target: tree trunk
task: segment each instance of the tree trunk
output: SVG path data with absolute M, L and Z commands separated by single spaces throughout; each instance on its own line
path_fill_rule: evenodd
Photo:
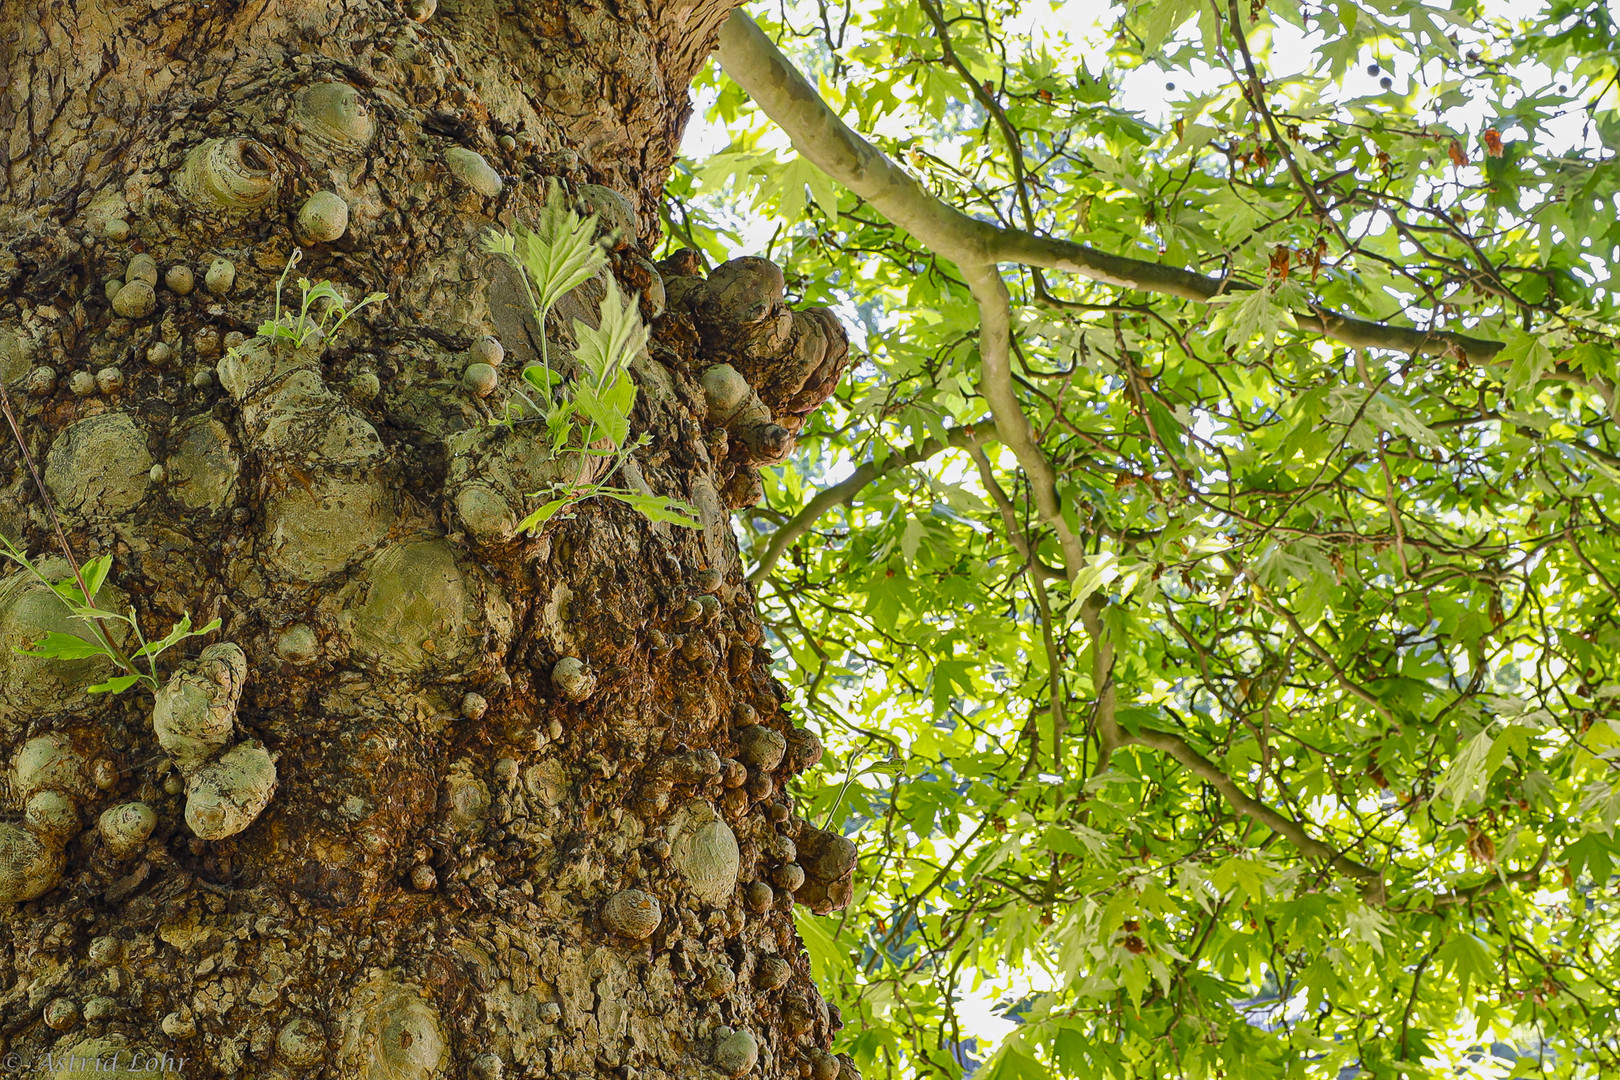
M 0 374 L 47 499 L 17 445 L 0 450 L 0 531 L 64 576 L 53 511 L 77 560 L 114 557 L 101 607 L 135 610 L 147 638 L 188 615 L 223 627 L 160 658 L 156 692 L 88 693 L 109 663 L 17 655 L 47 629 L 92 635 L 21 571 L 0 580 L 0 748 L 10 781 L 0 818 L 0 1042 L 7 1070 L 177 1072 L 191 1078 L 314 1075 L 420 1080 L 435 1076 L 834 1077 L 850 1066 L 826 1052 L 839 1021 L 818 995 L 790 915 L 794 899 L 825 911 L 847 900 L 854 847 L 797 819 L 782 785 L 821 751 L 784 713 L 728 519 L 843 367 L 842 333 L 823 312 L 786 312 L 780 274 L 761 259 L 732 262 L 705 280 L 691 254 L 653 265 L 658 198 L 689 109 L 686 91 L 728 9 L 725 0 L 600 4 L 378 2 L 0 3 Z M 534 427 L 496 425 L 539 335 L 516 284 L 480 246 L 485 230 L 533 220 L 554 178 L 573 207 L 596 212 L 612 246 L 611 269 L 652 324 L 631 431 L 651 437 L 613 482 L 690 503 L 702 529 L 651 522 L 620 502 L 597 497 L 530 537 L 513 530 L 551 474 Z M 302 256 L 278 303 L 298 305 L 300 275 L 389 299 L 297 349 L 254 338 L 294 252 Z M 604 292 L 604 274 L 560 302 L 546 331 L 555 357 Z M 741 425 L 702 376 L 726 361 L 755 406 Z

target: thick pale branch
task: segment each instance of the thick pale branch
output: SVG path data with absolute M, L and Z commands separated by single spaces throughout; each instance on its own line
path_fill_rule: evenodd
M 1105 283 L 1199 302 L 1253 286 L 1144 260 L 1097 251 L 1085 245 L 999 226 L 973 218 L 931 196 L 916 180 L 850 128 L 825 103 L 817 92 L 746 14 L 734 10 L 719 36 L 719 57 L 722 67 L 788 135 L 796 149 L 825 173 L 851 189 L 938 254 L 963 268 L 1009 262 L 1070 272 Z M 1299 327 L 1347 345 L 1425 354 L 1460 354 L 1475 362 L 1487 361 L 1503 348 L 1502 343 L 1454 333 L 1391 326 L 1319 308 L 1294 316 Z
M 837 505 L 851 501 L 862 488 L 889 472 L 927 460 L 948 448 L 966 449 L 997 439 L 992 423 L 952 429 L 945 440 L 931 438 L 884 459 L 881 463 L 869 462 L 858 467 L 847 479 L 820 492 L 797 514 L 773 532 L 758 565 L 748 574 L 748 581 L 757 582 L 767 578 L 787 548 L 811 529 L 820 517 Z

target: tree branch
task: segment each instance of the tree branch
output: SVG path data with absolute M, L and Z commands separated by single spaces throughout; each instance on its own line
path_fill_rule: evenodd
M 950 431 L 944 441 L 932 438 L 885 458 L 882 463 L 870 462 L 861 465 L 845 480 L 821 491 L 800 511 L 771 534 L 767 547 L 758 564 L 747 576 L 747 580 L 756 583 L 768 577 L 787 548 L 811 529 L 817 520 L 836 505 L 850 502 L 860 490 L 878 478 L 902 467 L 908 467 L 933 457 L 947 448 L 965 449 L 996 440 L 993 423 L 963 427 Z
M 1159 750 L 1171 756 L 1191 773 L 1212 786 L 1240 813 L 1250 817 L 1282 836 L 1304 855 L 1324 862 L 1334 869 L 1367 883 L 1366 891 L 1381 901 L 1383 894 L 1382 872 L 1352 859 L 1325 843 L 1312 837 L 1301 824 L 1248 795 L 1219 767 L 1200 754 L 1184 739 L 1174 733 L 1150 729 L 1142 729 L 1136 733 L 1123 736 L 1123 745 L 1140 745 Z
M 990 270 L 1000 261 L 1066 271 L 1108 284 L 1201 302 L 1254 286 L 1144 260 L 1102 252 L 1074 242 L 1039 236 L 975 219 L 929 195 L 916 180 L 850 128 L 823 101 L 817 92 L 747 15 L 735 9 L 718 36 L 720 65 L 789 136 L 796 150 L 832 178 L 846 186 L 943 257 L 957 263 L 972 280 L 974 266 Z M 1295 314 L 1296 325 L 1343 344 L 1429 355 L 1457 354 L 1474 362 L 1486 362 L 1503 348 L 1503 343 L 1450 332 L 1397 327 L 1315 307 Z M 992 296 L 975 288 L 981 306 Z

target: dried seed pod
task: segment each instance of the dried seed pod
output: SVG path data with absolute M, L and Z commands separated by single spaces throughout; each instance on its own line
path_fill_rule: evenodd
M 553 685 L 566 700 L 573 702 L 583 701 L 595 691 L 596 679 L 586 671 L 583 662 L 574 657 L 566 656 L 558 660 L 551 671 L 551 680 Z
M 63 849 L 14 825 L 0 822 L 0 903 L 20 902 L 34 899 L 54 888 L 60 880 L 64 866 Z
M 464 386 L 477 397 L 486 397 L 497 388 L 499 381 L 498 374 L 493 366 L 485 363 L 472 363 L 465 369 L 462 381 Z
M 657 929 L 662 917 L 661 907 L 657 899 L 640 889 L 627 889 L 616 893 L 604 903 L 600 911 L 601 923 L 613 933 L 639 940 L 647 938 Z
M 329 156 L 344 157 L 363 150 L 374 137 L 375 123 L 361 93 L 352 85 L 341 82 L 320 82 L 305 87 L 295 96 L 290 118 L 302 127 L 298 140 L 301 147 Z
M 156 260 L 149 253 L 139 253 L 132 256 L 128 262 L 123 277 L 126 282 L 143 281 L 155 288 L 158 280 L 158 272 Z
M 199 839 L 219 840 L 236 834 L 247 828 L 263 811 L 273 796 L 278 781 L 274 757 L 257 742 L 243 742 L 193 773 L 187 783 L 185 816 L 187 824 Z
M 188 153 L 177 188 L 194 205 L 203 211 L 231 216 L 240 216 L 261 208 L 270 202 L 279 186 L 279 170 L 273 156 L 267 148 L 254 140 L 242 137 L 211 139 L 199 144 Z
M 215 258 L 210 264 L 204 278 L 204 284 L 207 292 L 220 297 L 230 291 L 235 282 L 236 270 L 233 262 L 225 258 Z M 204 356 L 199 345 L 199 358 Z M 214 332 L 217 340 L 217 331 Z
M 716 1068 L 727 1075 L 735 1077 L 747 1072 L 757 1063 L 759 1051 L 758 1042 L 752 1034 L 745 1029 L 720 1035 L 717 1039 L 713 1056 L 713 1062 Z
M 762 881 L 753 881 L 744 887 L 744 902 L 748 910 L 757 914 L 767 912 L 774 903 L 775 894 L 770 885 Z
M 332 242 L 340 238 L 346 230 L 349 217 L 349 209 L 347 203 L 335 193 L 323 190 L 311 195 L 302 205 L 296 218 L 296 228 L 300 241 L 307 244 Z
M 791 967 L 787 961 L 779 957 L 763 957 L 756 965 L 754 979 L 754 983 L 757 988 L 767 991 L 779 988 L 788 982 L 792 973 Z
M 190 266 L 184 263 L 177 263 L 167 268 L 164 275 L 165 286 L 172 292 L 178 295 L 188 295 L 195 288 L 195 281 L 194 274 Z
M 28 800 L 24 808 L 24 825 L 32 833 L 44 840 L 59 847 L 64 846 L 79 832 L 81 823 L 77 805 L 72 799 L 58 791 L 45 790 L 34 793 Z
M 780 764 L 787 750 L 787 741 L 783 735 L 771 728 L 756 724 L 741 729 L 736 737 L 739 748 L 739 758 L 751 768 L 763 772 L 771 772 Z
M 487 198 L 494 198 L 500 194 L 504 186 L 502 179 L 480 154 L 460 146 L 450 146 L 444 152 L 444 160 L 452 175 L 477 193 Z
M 504 348 L 498 339 L 490 336 L 484 336 L 475 340 L 469 350 L 469 357 L 472 362 L 485 364 L 493 368 L 498 367 L 504 358 Z
M 156 295 L 152 285 L 144 281 L 131 281 L 122 286 L 112 298 L 112 307 L 117 314 L 126 318 L 142 318 L 152 313 L 156 306 Z
M 143 802 L 130 802 L 113 807 L 103 812 L 98 821 L 98 830 L 108 850 L 116 857 L 122 858 L 132 854 L 146 843 L 157 825 L 157 815 L 152 807 Z

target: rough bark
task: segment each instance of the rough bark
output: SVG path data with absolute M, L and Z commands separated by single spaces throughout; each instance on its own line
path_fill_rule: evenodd
M 705 278 L 692 256 L 653 265 L 657 199 L 688 111 L 686 89 L 727 12 L 726 0 L 601 4 L 319 2 L 69 4 L 0 0 L 0 375 L 77 557 L 115 556 L 104 604 L 132 604 L 149 633 L 189 614 L 224 626 L 163 666 L 159 693 L 86 694 L 103 667 L 16 655 L 44 629 L 76 630 L 47 591 L 14 572 L 0 580 L 0 888 L 17 899 L 0 905 L 0 1055 L 59 1077 L 112 1062 L 120 1076 L 154 1059 L 187 1077 L 818 1076 L 853 1070 L 826 1052 L 839 1021 L 816 991 L 790 915 L 794 900 L 825 910 L 847 900 L 854 847 L 796 817 L 783 784 L 819 756 L 819 743 L 785 714 L 728 521 L 843 369 L 843 333 L 824 312 L 788 312 L 774 266 L 742 259 Z M 552 181 L 615 238 L 611 269 L 653 323 L 632 430 L 651 434 L 619 482 L 692 503 L 704 528 L 676 529 L 599 498 L 530 538 L 511 530 L 556 468 L 525 429 L 491 426 L 538 334 L 478 241 L 485 228 L 530 220 Z M 332 338 L 295 350 L 252 340 L 295 248 L 299 274 L 390 297 Z M 0 530 L 44 559 L 56 547 L 49 515 L 16 445 L 0 449 Z M 595 309 L 600 279 L 560 303 L 548 331 L 554 346 Z M 481 397 L 463 372 L 493 354 L 488 335 L 505 346 L 496 390 Z

